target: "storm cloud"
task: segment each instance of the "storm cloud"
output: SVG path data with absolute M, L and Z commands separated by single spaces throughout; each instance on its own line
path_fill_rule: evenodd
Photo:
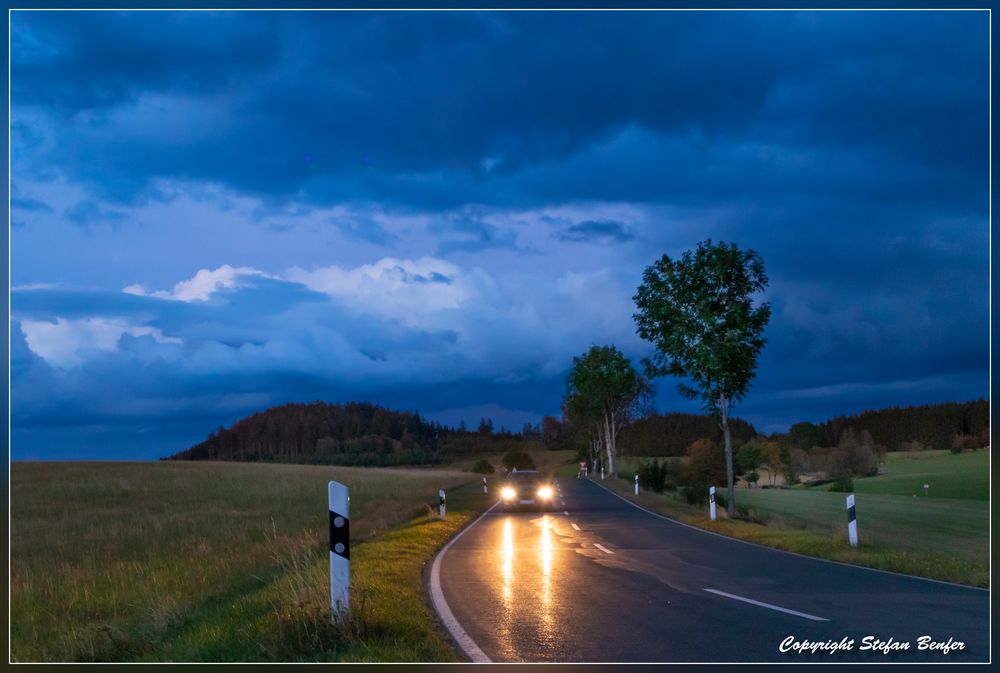
M 989 24 L 987 12 L 14 12 L 11 18 L 12 453 L 16 457 L 151 457 L 182 448 L 242 415 L 283 401 L 369 399 L 452 422 L 488 411 L 510 426 L 558 411 L 563 378 L 573 356 L 593 344 L 616 343 L 636 360 L 648 353 L 631 324 L 631 298 L 647 264 L 713 237 L 758 250 L 766 262 L 774 313 L 755 388 L 738 411 L 765 431 L 874 406 L 942 401 L 988 395 Z M 657 382 L 661 409 L 695 410 L 666 379 Z M 61 429 L 71 428 L 83 449 L 65 449 Z

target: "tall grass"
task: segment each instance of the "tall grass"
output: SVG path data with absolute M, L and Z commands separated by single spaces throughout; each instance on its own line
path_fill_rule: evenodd
M 479 477 L 468 473 L 421 469 L 409 470 L 229 463 L 166 463 L 14 463 L 11 467 L 11 657 L 17 661 L 65 661 L 306 659 L 338 650 L 329 644 L 359 641 L 359 633 L 347 634 L 309 617 L 305 606 L 328 612 L 326 581 L 327 480 L 336 479 L 351 487 L 351 535 L 356 545 L 410 521 L 437 499 L 438 488 L 452 489 Z M 365 629 L 365 597 L 361 590 L 351 628 Z M 268 640 L 261 635 L 279 629 L 282 637 Z

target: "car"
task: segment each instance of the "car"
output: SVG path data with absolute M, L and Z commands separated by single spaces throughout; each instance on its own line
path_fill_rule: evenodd
M 511 470 L 500 489 L 500 500 L 503 510 L 509 510 L 530 508 L 539 511 L 544 511 L 551 508 L 555 501 L 555 489 L 551 481 L 536 470 Z

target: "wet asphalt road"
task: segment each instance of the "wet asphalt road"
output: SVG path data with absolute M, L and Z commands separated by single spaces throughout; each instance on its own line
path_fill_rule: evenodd
M 771 661 L 800 662 L 849 661 L 877 663 L 906 661 L 963 662 L 988 660 L 988 592 L 809 559 L 716 536 L 646 513 L 589 480 L 565 478 L 558 481 L 561 502 L 553 512 L 504 513 L 495 508 L 458 539 L 441 558 L 441 588 L 455 619 L 492 661 L 555 662 L 748 662 Z M 797 654 L 779 652 L 779 645 L 790 635 L 798 641 L 855 641 L 853 650 Z M 911 643 L 909 651 L 862 650 L 864 636 Z M 917 650 L 920 635 L 939 642 L 962 641 L 965 649 L 948 652 Z

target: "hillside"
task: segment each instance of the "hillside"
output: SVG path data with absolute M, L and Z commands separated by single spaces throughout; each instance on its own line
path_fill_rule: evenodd
M 714 418 L 698 414 L 668 413 L 666 414 L 654 414 L 640 419 L 622 431 L 618 443 L 622 455 L 631 456 L 682 456 L 690 444 L 699 439 L 706 438 L 721 443 L 722 433 L 718 423 Z M 738 418 L 730 419 L 732 443 L 737 446 L 758 434 L 751 424 Z
M 821 446 L 836 446 L 843 431 L 852 427 L 856 432 L 867 431 L 875 442 L 891 451 L 904 449 L 906 443 L 919 442 L 923 448 L 936 449 L 951 449 L 958 436 L 968 438 L 974 446 L 983 446 L 989 444 L 989 401 L 982 399 L 974 401 L 903 407 L 897 407 L 866 411 L 856 415 L 833 418 L 816 426 L 818 432 L 817 443 Z
M 220 428 L 201 443 L 167 458 L 173 460 L 259 461 L 270 462 L 385 466 L 437 463 L 445 456 L 504 451 L 522 446 L 526 439 L 505 431 L 494 432 L 492 423 L 485 418 L 476 432 L 452 428 L 423 419 L 418 413 L 391 410 L 369 403 L 334 404 L 314 402 L 288 404 L 259 412 L 237 422 L 230 428 Z

